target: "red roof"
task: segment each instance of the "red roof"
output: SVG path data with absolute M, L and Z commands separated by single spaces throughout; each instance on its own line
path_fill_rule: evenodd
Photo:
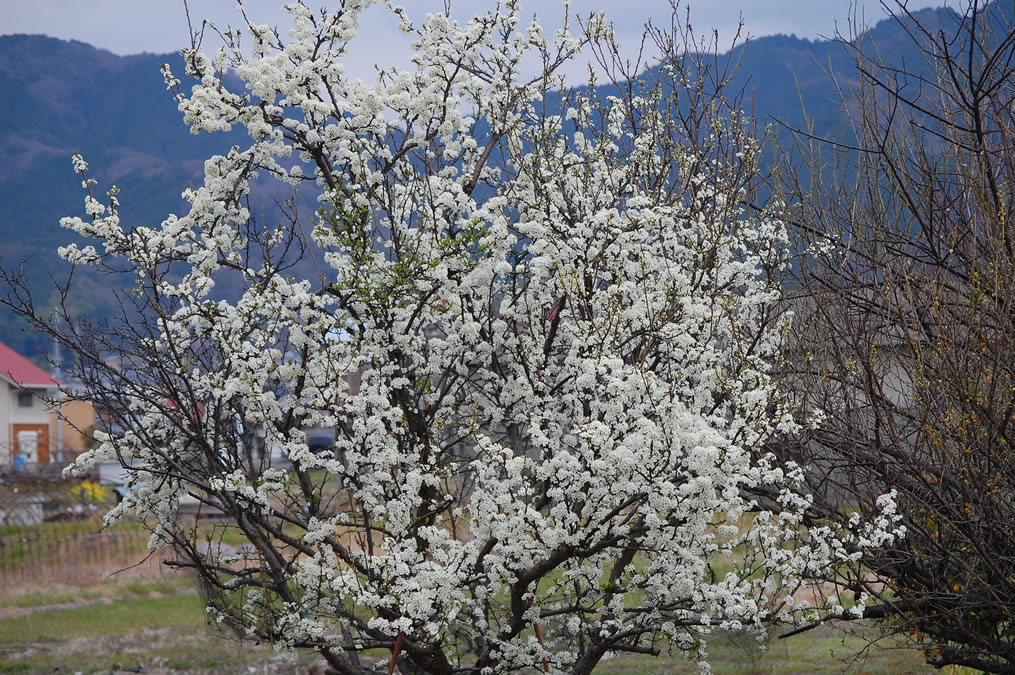
M 21 387 L 42 388 L 58 387 L 59 383 L 43 370 L 5 344 L 0 341 L 0 376 Z

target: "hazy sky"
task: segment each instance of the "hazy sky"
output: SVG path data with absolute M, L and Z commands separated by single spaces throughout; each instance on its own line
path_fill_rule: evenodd
M 0 0 L 0 33 L 39 33 L 65 39 L 75 39 L 121 54 L 148 52 L 164 53 L 174 51 L 189 42 L 183 0 Z M 837 27 L 845 34 L 853 11 L 867 23 L 873 23 L 886 16 L 879 0 L 689 0 L 691 21 L 697 31 L 718 28 L 722 45 L 732 39 L 739 16 L 743 17 L 746 29 L 753 37 L 786 32 L 809 38 L 833 35 Z M 366 11 L 353 53 L 357 62 L 351 70 L 362 77 L 372 73 L 372 64 L 406 65 L 408 50 L 389 13 L 381 6 Z M 571 0 L 574 12 L 606 11 L 624 45 L 635 47 L 646 19 L 668 22 L 671 12 L 668 0 Z M 189 0 L 192 19 L 211 18 L 221 26 L 240 23 L 234 0 Z M 282 0 L 245 0 L 252 21 L 287 27 L 286 14 L 281 8 Z M 553 0 L 529 0 L 523 4 L 527 12 L 538 13 L 547 29 L 559 23 L 560 3 Z M 415 17 L 443 7 L 442 0 L 399 0 Z M 456 12 L 464 15 L 493 5 L 485 0 L 458 0 L 453 3 Z M 909 0 L 909 9 L 943 5 L 946 0 Z M 329 6 L 328 0 L 306 0 L 309 7 Z

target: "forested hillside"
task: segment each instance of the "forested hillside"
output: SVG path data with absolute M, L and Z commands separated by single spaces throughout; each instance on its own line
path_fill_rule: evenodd
M 24 270 L 39 304 L 55 301 L 54 280 L 65 279 L 69 269 L 56 257 L 56 248 L 73 236 L 59 226 L 60 216 L 82 214 L 82 191 L 71 165 L 71 154 L 78 151 L 86 158 L 102 192 L 114 183 L 120 188 L 124 223 L 156 225 L 169 213 L 182 210 L 181 190 L 201 179 L 204 159 L 244 140 L 241 134 L 191 135 L 161 77 L 161 64 L 168 62 L 181 77 L 183 65 L 178 55 L 145 54 L 122 57 L 80 42 L 69 42 L 42 36 L 0 36 L 0 195 L 6 208 L 0 213 L 0 228 L 4 241 L 0 263 L 8 271 Z M 740 64 L 736 83 L 744 88 L 743 105 L 764 123 L 780 121 L 791 128 L 811 128 L 817 136 L 841 136 L 844 132 L 839 111 L 839 90 L 827 74 L 832 71 L 848 82 L 850 63 L 841 44 L 779 35 L 754 39 L 730 55 Z M 77 314 L 98 319 L 116 309 L 111 289 L 117 281 L 91 273 L 75 275 L 71 304 Z M 0 339 L 26 354 L 38 358 L 48 347 L 5 311 L 0 314 Z M 891 53 L 903 32 L 897 22 L 883 21 L 866 34 L 882 53 Z M 921 21 L 946 27 L 955 15 L 945 9 L 920 12 Z M 263 195 L 266 206 L 287 195 Z M 785 126 L 773 126 L 785 138 Z M 906 59 L 902 51 L 891 58 Z

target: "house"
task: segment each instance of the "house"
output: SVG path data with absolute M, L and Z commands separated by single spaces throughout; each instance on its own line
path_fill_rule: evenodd
M 59 383 L 43 370 L 5 344 L 0 343 L 0 431 L 4 436 L 0 441 L 0 467 L 8 467 L 16 462 L 20 456 L 27 463 L 44 463 L 54 460 L 53 451 L 58 448 L 55 442 L 60 434 L 57 425 L 58 420 L 53 413 L 59 397 Z

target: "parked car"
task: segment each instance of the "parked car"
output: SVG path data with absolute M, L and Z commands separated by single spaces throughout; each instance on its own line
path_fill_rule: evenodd
M 307 440 L 308 449 L 317 456 L 321 456 L 327 453 L 333 456 L 335 444 L 334 437 L 330 434 L 324 431 L 308 435 Z

